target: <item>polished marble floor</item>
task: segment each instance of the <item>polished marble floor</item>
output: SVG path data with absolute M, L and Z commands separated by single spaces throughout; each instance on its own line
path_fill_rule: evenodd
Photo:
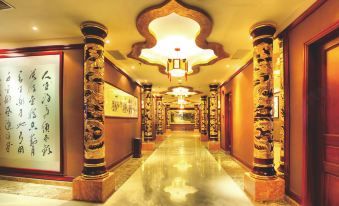
M 212 155 L 199 140 L 200 135 L 196 133 L 180 132 L 173 132 L 157 149 L 150 157 L 139 160 L 138 165 L 142 165 L 133 173 L 127 181 L 123 184 L 120 187 L 108 200 L 104 205 L 130 206 L 166 206 L 183 205 L 206 206 L 210 205 L 217 206 L 224 206 L 231 205 L 233 206 L 260 205 L 252 203 L 243 191 L 241 187 L 244 169 L 240 169 L 238 164 L 228 156 L 221 153 L 216 153 Z M 0 206 L 11 205 L 46 205 L 50 206 L 55 205 L 65 206 L 80 205 L 101 205 L 91 203 L 54 199 L 50 197 L 35 197 L 24 195 L 10 194 L 0 191 Z M 136 163 L 131 162 L 129 167 L 126 163 L 119 167 L 135 168 Z M 273 205 L 288 205 L 281 202 Z M 225 168 L 225 160 L 227 165 L 229 172 Z M 235 172 L 232 176 L 232 171 Z
M 222 205 L 224 206 L 253 205 L 245 194 L 217 162 L 204 146 L 200 143 L 199 134 L 189 133 L 185 133 L 172 133 L 147 160 L 142 166 L 107 202 L 110 205 L 156 206 L 161 205 L 167 206 L 180 205 L 195 206 Z

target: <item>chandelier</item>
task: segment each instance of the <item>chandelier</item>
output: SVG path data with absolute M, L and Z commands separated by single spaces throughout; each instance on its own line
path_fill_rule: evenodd
M 187 103 L 184 96 L 179 96 L 178 99 L 178 104 L 181 105 L 186 104 Z
M 177 88 L 173 88 L 171 93 L 175 95 L 176 96 L 188 96 L 194 93 L 195 92 L 189 92 L 189 89 L 184 87 L 175 87 Z
M 187 79 L 188 67 L 188 63 L 187 59 L 183 59 L 179 58 L 179 54 L 177 58 L 173 58 L 169 59 L 168 58 L 166 71 L 168 74 L 168 78 L 169 76 L 170 82 L 172 77 L 181 77 L 185 76 L 186 81 Z M 175 51 L 179 53 L 180 52 L 180 48 L 175 48 Z

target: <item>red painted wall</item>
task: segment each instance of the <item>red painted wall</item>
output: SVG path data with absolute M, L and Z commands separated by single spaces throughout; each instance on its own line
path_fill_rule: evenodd
M 83 130 L 84 126 L 83 113 L 83 51 L 78 49 L 79 50 L 65 50 L 64 53 L 63 85 L 63 136 L 64 158 L 64 166 L 65 170 L 64 172 L 66 176 L 77 176 L 81 174 L 83 162 Z
M 225 134 L 225 121 L 224 116 L 225 96 L 228 92 L 232 92 L 232 125 L 233 123 L 232 131 L 232 150 L 233 156 L 247 166 L 252 168 L 253 156 L 253 86 L 252 82 L 253 76 L 253 64 L 251 63 L 240 73 L 236 76 L 229 82 L 225 85 L 220 88 L 222 93 L 221 98 L 221 134 L 222 142 L 224 142 Z

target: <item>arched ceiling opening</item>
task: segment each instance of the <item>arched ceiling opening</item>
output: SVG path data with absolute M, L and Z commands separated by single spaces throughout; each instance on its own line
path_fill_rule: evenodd
M 188 60 L 188 72 L 189 74 L 193 73 L 192 67 L 199 64 L 205 64 L 209 62 L 217 57 L 212 49 L 203 49 L 197 46 L 195 40 L 197 36 L 201 31 L 200 25 L 195 21 L 189 18 L 181 16 L 175 13 L 168 14 L 169 15 L 155 19 L 150 23 L 149 28 L 150 32 L 153 34 L 157 41 L 156 45 L 151 48 L 142 49 L 141 53 L 139 57 L 151 63 L 158 64 L 166 66 L 168 58 L 179 58 Z M 176 52 L 175 49 L 180 47 L 180 51 Z
M 167 0 L 160 4 L 147 8 L 139 14 L 136 21 L 136 25 L 139 32 L 145 39 L 145 41 L 135 43 L 132 47 L 132 51 L 129 53 L 128 57 L 138 60 L 146 64 L 158 66 L 161 73 L 166 74 L 166 66 L 168 58 L 183 58 L 188 59 L 189 65 L 189 74 L 194 74 L 198 73 L 201 65 L 210 65 L 220 60 L 229 56 L 224 50 L 221 44 L 214 42 L 208 42 L 206 38 L 211 34 L 213 24 L 212 20 L 208 14 L 201 9 L 184 3 L 178 0 Z M 181 52 L 175 52 L 175 48 L 179 48 Z

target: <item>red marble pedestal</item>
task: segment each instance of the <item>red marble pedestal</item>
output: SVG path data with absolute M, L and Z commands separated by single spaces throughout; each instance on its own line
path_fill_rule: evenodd
M 103 203 L 112 195 L 115 190 L 115 182 L 113 173 L 108 173 L 110 174 L 106 177 L 102 179 L 94 180 L 90 180 L 84 179 L 80 176 L 74 179 L 73 182 L 73 188 L 72 193 L 74 201 L 75 200 L 94 202 Z
M 156 141 L 159 142 L 164 141 L 165 137 L 164 135 L 157 135 L 156 137 Z
M 208 137 L 207 134 L 201 134 L 200 141 L 208 141 Z
M 165 133 L 168 134 L 172 132 L 172 130 L 168 128 L 168 129 L 165 130 Z
M 272 179 L 257 179 L 252 177 L 249 172 L 246 172 L 244 178 L 244 188 L 245 192 L 247 192 L 254 201 L 260 202 L 273 201 L 277 201 L 283 199 L 285 195 L 285 183 L 284 179 L 280 178 Z
M 218 151 L 220 148 L 220 142 L 218 141 L 209 141 L 208 144 L 208 150 L 213 151 Z

